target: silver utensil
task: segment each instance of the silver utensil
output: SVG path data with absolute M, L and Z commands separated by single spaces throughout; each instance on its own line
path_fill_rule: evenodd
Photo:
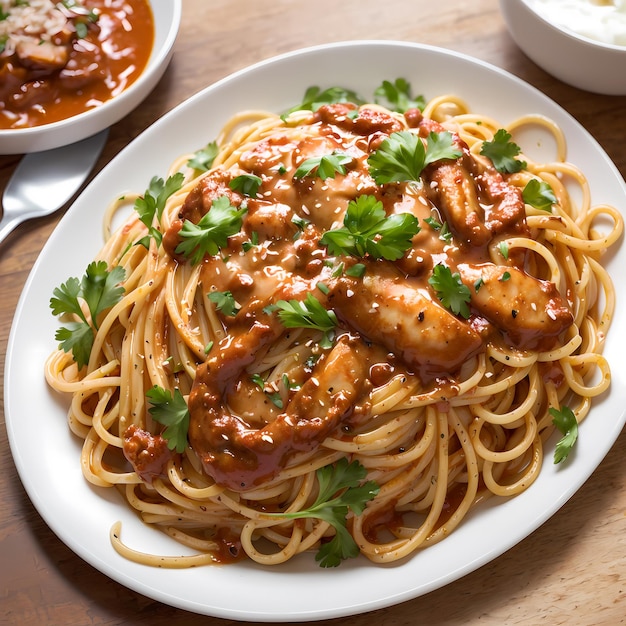
M 75 194 L 91 172 L 105 144 L 108 134 L 108 129 L 81 141 L 62 147 L 25 155 L 16 168 L 2 196 L 2 217 L 0 221 L 0 243 L 18 225 L 26 220 L 51 214 L 66 204 Z

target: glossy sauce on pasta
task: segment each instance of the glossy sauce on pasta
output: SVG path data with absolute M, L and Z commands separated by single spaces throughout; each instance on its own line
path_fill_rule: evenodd
M 97 20 L 91 21 L 78 13 L 86 33 L 80 35 L 74 24 L 75 14 L 68 9 L 60 8 L 70 16 L 66 28 L 52 35 L 50 40 L 19 45 L 13 54 L 0 54 L 0 128 L 5 129 L 34 127 L 66 119 L 94 108 L 119 94 L 136 81 L 146 66 L 151 54 L 154 41 L 154 19 L 148 0 L 86 0 L 81 6 L 97 15 Z
M 523 270 L 524 255 L 512 254 L 499 265 L 490 260 L 489 248 L 504 237 L 527 234 L 521 191 L 506 182 L 492 166 L 470 154 L 457 136 L 456 141 L 465 151 L 462 163 L 445 161 L 427 168 L 424 187 L 407 184 L 389 188 L 374 183 L 365 161 L 387 135 L 404 127 L 397 119 L 381 111 L 366 108 L 351 116 L 353 105 L 322 106 L 303 139 L 273 136 L 240 155 L 237 168 L 213 171 L 188 195 L 176 220 L 165 233 L 164 244 L 172 256 L 184 261 L 176 251 L 184 220 L 197 223 L 217 199 L 225 195 L 233 206 L 247 206 L 242 232 L 232 237 L 221 255 L 204 259 L 200 281 L 207 291 L 230 292 L 242 308 L 235 316 L 222 316 L 227 335 L 199 368 L 189 398 L 190 440 L 211 478 L 233 490 L 246 490 L 274 477 L 295 453 L 313 449 L 338 428 L 368 412 L 364 405 L 372 389 L 370 370 L 390 360 L 408 376 L 417 376 L 424 384 L 442 389 L 441 396 L 454 395 L 454 376 L 466 361 L 484 351 L 489 341 L 523 349 L 548 349 L 573 320 L 568 304 L 553 284 L 533 278 Z M 242 372 L 285 332 L 283 327 L 266 310 L 278 300 L 302 299 L 309 292 L 337 315 L 341 323 L 336 344 L 286 397 L 284 411 L 262 409 L 268 398 L 257 385 L 242 387 Z M 320 241 L 321 232 L 341 224 L 349 201 L 362 193 L 372 195 L 382 202 L 387 215 L 411 212 L 424 227 L 413 239 L 409 254 L 396 262 L 362 259 L 365 269 L 362 278 L 335 272 L 336 264 Z M 473 314 L 465 321 L 441 305 L 427 282 L 434 265 L 442 262 L 455 270 L 472 290 Z M 297 178 L 295 171 L 307 158 L 338 151 L 353 157 L 345 176 Z M 229 182 L 241 172 L 256 175 L 263 181 L 255 199 L 230 189 Z M 412 111 L 408 118 L 422 136 L 444 128 Z M 449 226 L 454 236 L 446 240 L 426 223 L 430 217 Z M 293 217 L 308 220 L 300 234 Z M 255 237 L 262 243 L 246 251 L 244 245 Z M 344 268 L 355 264 L 355 258 L 341 258 Z M 243 407 L 237 415 L 232 406 Z

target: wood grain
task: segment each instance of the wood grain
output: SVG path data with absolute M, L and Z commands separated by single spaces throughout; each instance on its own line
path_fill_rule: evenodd
M 495 0 L 451 0 L 436 2 L 425 0 L 359 0 L 300 2 L 293 0 L 184 0 L 183 20 L 172 63 L 158 86 L 145 102 L 111 129 L 109 140 L 95 170 L 94 175 L 132 139 L 170 109 L 212 82 L 261 59 L 306 46 L 343 40 L 366 39 L 406 40 L 446 47 L 502 67 L 542 90 L 583 124 L 612 158 L 622 175 L 626 175 L 626 98 L 597 96 L 566 86 L 544 73 L 521 53 L 508 35 Z M 626 623 L 626 436 L 624 432 L 597 471 L 569 502 L 537 531 L 495 561 L 441 589 L 401 605 L 354 617 L 320 622 L 326 626 L 386 626 L 475 624 L 488 625 L 549 624 L 612 625 Z M 199 616 L 166 606 L 120 586 L 84 562 L 54 536 L 32 506 L 20 483 L 8 446 L 3 412 L 0 434 L 0 623 L 27 625 L 105 625 L 130 624 L 158 626 L 202 624 L 225 626 L 236 622 Z M 0 248 L 0 375 L 4 377 L 4 362 L 11 323 L 18 298 L 38 254 L 63 213 L 21 225 Z M 4 189 L 19 157 L 0 157 L 0 189 Z

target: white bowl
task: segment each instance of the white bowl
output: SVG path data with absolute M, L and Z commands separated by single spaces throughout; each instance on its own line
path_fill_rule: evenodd
M 626 95 L 626 46 L 603 43 L 583 36 L 549 21 L 540 15 L 532 0 L 500 0 L 500 8 L 514 41 L 531 60 L 555 77 L 568 84 L 587 91 L 609 95 Z
M 21 129 L 0 129 L 0 155 L 20 154 L 51 149 L 72 143 L 90 136 L 116 123 L 136 107 L 154 88 L 166 69 L 173 53 L 173 47 L 179 28 L 182 9 L 182 0 L 150 0 L 154 17 L 155 29 L 154 45 L 146 67 L 136 81 L 120 94 L 93 109 L 60 121 L 36 127 Z

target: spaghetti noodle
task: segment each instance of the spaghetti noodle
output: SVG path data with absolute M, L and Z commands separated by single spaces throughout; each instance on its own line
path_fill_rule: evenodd
M 130 559 L 163 567 L 185 567 L 248 558 L 270 566 L 326 544 L 339 532 L 326 518 L 292 515 L 310 507 L 320 493 L 320 470 L 347 460 L 364 469 L 364 478 L 377 486 L 362 511 L 345 509 L 347 530 L 361 554 L 378 563 L 392 562 L 437 542 L 454 530 L 473 506 L 490 495 L 515 496 L 532 485 L 544 461 L 544 444 L 553 431 L 552 411 L 567 407 L 580 423 L 610 383 L 610 369 L 601 352 L 614 310 L 613 286 L 599 258 L 623 233 L 623 219 L 613 206 L 593 206 L 584 175 L 565 160 L 565 138 L 553 123 L 536 115 L 518 120 L 504 130 L 497 121 L 472 112 L 460 98 L 443 96 L 402 114 L 371 104 L 335 103 L 281 117 L 260 111 L 234 116 L 217 140 L 218 152 L 208 172 L 192 168 L 189 154 L 174 162 L 168 178 L 182 172 L 185 178 L 147 227 L 135 211 L 108 240 L 96 259 L 124 269 L 123 297 L 98 319 L 88 363 L 79 368 L 71 351 L 60 349 L 49 358 L 45 374 L 52 388 L 71 395 L 69 428 L 84 441 L 81 463 L 86 478 L 96 486 L 116 486 L 145 523 L 159 528 L 195 553 L 192 557 L 139 554 L 121 541 L 119 524 L 111 529 L 114 548 Z M 500 133 L 538 124 L 554 134 L 559 154 L 553 163 L 535 163 L 519 154 L 517 171 L 501 172 L 483 151 Z M 414 180 L 380 180 L 376 158 L 395 140 L 412 138 L 426 145 L 443 142 L 455 155 L 431 156 Z M 153 411 L 151 388 L 184 397 L 189 425 L 185 444 L 176 449 Z M 222 210 L 235 226 L 213 250 L 192 246 L 194 227 Z M 387 218 L 413 225 L 408 244 L 400 253 L 380 252 L 384 244 L 393 249 Z M 383 211 L 369 240 L 357 240 L 357 206 Z M 288 311 L 312 314 L 309 304 L 329 315 L 329 327 L 287 323 Z M 554 192 L 548 207 L 535 208 L 523 195 L 531 180 Z M 449 280 L 464 295 L 456 305 L 446 297 L 441 283 Z M 128 196 L 112 205 L 108 219 L 124 205 L 142 196 Z M 570 186 L 580 189 L 582 200 L 575 202 Z

